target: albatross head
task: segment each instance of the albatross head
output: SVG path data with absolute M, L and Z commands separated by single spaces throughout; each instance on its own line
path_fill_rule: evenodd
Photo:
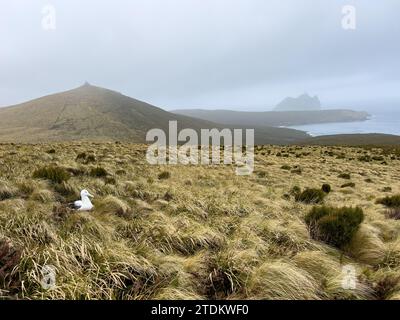
M 86 198 L 91 197 L 93 198 L 94 196 L 89 193 L 86 189 L 85 189 L 81 191 L 81 197 L 82 199 Z

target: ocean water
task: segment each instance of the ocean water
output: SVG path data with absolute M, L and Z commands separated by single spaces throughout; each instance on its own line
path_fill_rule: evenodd
M 301 130 L 306 132 L 313 136 L 331 135 L 340 134 L 378 133 L 400 135 L 400 110 L 396 108 L 397 109 L 366 110 L 371 116 L 369 120 L 360 122 L 331 123 L 290 126 L 290 128 Z

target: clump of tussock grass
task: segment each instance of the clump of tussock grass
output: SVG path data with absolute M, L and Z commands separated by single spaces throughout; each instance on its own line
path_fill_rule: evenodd
M 289 192 L 289 195 L 295 196 L 300 194 L 301 192 L 301 188 L 298 186 L 293 186 Z
M 298 166 L 295 166 L 291 171 L 291 173 L 301 175 L 302 173 L 302 168 Z
M 288 263 L 281 261 L 277 261 L 273 262 L 265 262 L 251 274 L 248 284 L 248 296 L 253 299 L 274 300 L 320 300 L 318 293 L 319 288 L 318 284 L 314 278 L 304 270 L 298 268 Z
M 155 267 L 150 261 L 131 250 L 123 243 L 114 241 L 110 242 L 99 242 L 89 237 L 80 235 L 75 237 L 71 237 L 57 245 L 48 245 L 45 250 L 35 255 L 26 255 L 20 269 L 20 273 L 25 284 L 23 289 L 24 294 L 35 298 L 60 299 L 149 299 L 155 291 L 155 280 L 158 275 Z M 44 292 L 40 289 L 41 267 L 45 264 L 53 264 L 58 275 L 62 275 L 62 281 L 57 282 L 57 288 Z M 57 259 L 48 259 L 56 255 Z
M 351 175 L 348 173 L 342 173 L 338 175 L 338 178 L 345 179 L 345 180 L 349 180 L 351 179 Z
M 376 227 L 379 231 L 379 237 L 385 242 L 391 242 L 396 240 L 398 236 L 399 232 L 398 227 L 394 222 L 387 217 L 389 219 L 383 218 L 385 219 L 378 219 L 370 221 L 369 220 L 369 224 L 373 227 Z
M 209 299 L 215 300 L 218 299 L 225 299 L 235 292 L 236 276 L 229 271 L 218 268 L 213 268 L 211 272 L 209 273 L 208 278 L 204 285 L 205 296 Z
M 300 252 L 293 257 L 293 261 L 297 267 L 308 272 L 314 279 L 318 280 L 322 288 L 325 284 L 327 279 L 337 276 L 341 271 L 341 267 L 340 263 L 337 258 L 331 256 L 322 251 L 317 251 L 306 251 Z
M 76 187 L 69 182 L 64 182 L 54 185 L 54 189 L 63 199 L 63 201 L 67 202 L 71 202 L 78 199 L 80 196 L 79 192 L 79 188 Z
M 198 276 L 199 278 L 204 274 L 203 267 L 199 266 L 200 260 L 196 257 L 192 258 L 188 258 L 176 255 L 168 255 L 164 256 L 155 256 L 152 261 L 157 265 L 157 271 L 160 278 L 163 278 L 163 287 L 155 293 L 154 298 L 158 299 L 162 298 L 163 299 L 168 298 L 173 300 L 180 299 L 204 299 L 199 284 Z M 177 296 L 170 296 L 170 294 L 176 294 Z
M 96 162 L 96 158 L 94 154 L 87 154 L 84 152 L 78 154 L 75 160 L 78 162 L 83 162 L 85 164 L 93 163 Z
M 383 198 L 378 199 L 376 202 L 377 204 L 381 204 L 387 207 L 392 208 L 400 208 L 400 195 L 395 195 L 393 196 L 387 196 Z
M 115 177 L 111 176 L 107 176 L 104 178 L 104 182 L 107 184 L 116 185 L 117 183 L 117 179 Z
M 312 247 L 308 237 L 307 229 L 304 224 L 300 223 L 300 221 L 294 221 L 288 222 L 275 219 L 270 219 L 262 223 L 260 227 L 259 236 L 268 244 L 268 248 L 266 250 L 270 256 L 280 257 L 285 256 L 292 256 L 301 251 L 308 249 Z
M 186 255 L 191 255 L 197 252 L 205 249 L 210 250 L 217 250 L 223 246 L 225 239 L 222 234 L 210 228 L 192 220 L 176 217 L 172 219 L 161 213 L 155 212 L 147 217 L 141 228 L 137 229 L 135 237 L 138 241 L 151 241 L 158 250 L 165 253 L 178 253 Z
M 19 234 L 30 242 L 41 245 L 47 245 L 51 243 L 56 241 L 57 235 L 50 225 L 46 221 L 41 221 L 35 224 L 26 225 L 17 230 L 17 234 Z
M 91 177 L 102 178 L 107 177 L 108 175 L 108 171 L 102 167 L 96 167 L 91 169 L 89 174 Z
M 143 201 L 153 202 L 161 197 L 158 193 L 155 192 L 150 190 L 145 190 L 149 188 L 145 184 L 141 183 L 137 183 L 130 181 L 128 181 L 123 185 L 124 189 L 124 193 L 131 197 L 135 198 L 140 199 Z
M 373 284 L 374 293 L 375 299 L 381 300 L 396 299 L 397 301 L 400 288 L 400 273 L 398 270 L 386 269 L 381 269 L 372 275 L 370 280 Z
M 0 201 L 7 200 L 5 199 L 10 199 L 18 195 L 18 190 L 14 187 L 10 187 L 9 185 L 2 181 L 0 181 Z
M 21 197 L 26 198 L 30 196 L 31 194 L 37 190 L 43 189 L 45 187 L 45 183 L 40 182 L 42 181 L 37 181 L 29 179 L 24 179 L 24 180 L 16 182 L 16 186 Z
M 341 184 L 341 188 L 355 188 L 356 184 L 353 182 L 348 182 L 350 183 L 346 183 L 342 185 Z
M 357 157 L 358 161 L 365 162 L 371 162 L 372 159 L 370 155 L 361 155 L 363 156 L 359 156 L 358 159 Z
M 52 212 L 52 216 L 55 221 L 65 221 L 68 217 L 74 211 L 65 205 L 57 204 L 53 206 Z
M 54 183 L 61 183 L 67 181 L 71 178 L 70 174 L 63 168 L 55 166 L 46 166 L 39 169 L 35 170 L 33 174 L 33 178 L 38 179 L 43 179 L 48 180 Z
M 305 218 L 305 222 L 309 227 L 312 238 L 323 241 L 338 248 L 342 248 L 350 242 L 353 236 L 358 229 L 360 224 L 364 219 L 364 214 L 362 209 L 358 207 L 354 208 L 348 207 L 338 208 L 322 206 L 323 207 L 313 207 L 308 213 Z
M 71 174 L 73 176 L 82 176 L 86 174 L 86 170 L 85 169 L 80 167 L 69 166 L 64 168 L 66 169 L 65 170 Z
M 21 259 L 22 251 L 13 244 L 10 239 L 0 235 L 0 297 L 2 296 L 3 290 L 10 293 L 14 294 L 19 287 L 20 283 L 18 276 L 15 271 L 19 264 Z
M 266 178 L 268 175 L 267 171 L 263 170 L 255 170 L 255 172 L 254 172 L 257 176 L 259 178 Z
M 329 278 L 325 281 L 324 291 L 327 296 L 330 300 L 369 300 L 374 299 L 374 291 L 369 284 L 364 282 L 362 278 L 359 270 L 353 265 L 356 269 L 356 285 L 354 289 L 344 288 L 343 283 L 343 279 L 346 275 L 344 272 L 337 275 L 337 276 Z
M 306 189 L 299 193 L 295 194 L 295 200 L 298 202 L 302 202 L 308 204 L 315 204 L 322 203 L 326 195 L 327 194 L 320 189 L 312 188 L 306 188 Z
M 123 176 L 127 174 L 126 170 L 122 169 L 120 169 L 116 171 L 115 174 L 119 176 Z
M 388 210 L 387 210 L 385 214 L 385 215 L 387 218 L 396 220 L 400 220 L 400 208 L 392 208 Z
M 396 239 L 396 240 L 388 244 L 385 249 L 385 255 L 383 260 L 381 264 L 384 267 L 388 268 L 397 269 L 400 265 L 400 241 Z
M 85 160 L 87 156 L 88 155 L 84 152 L 80 153 L 79 153 L 76 158 L 76 161 L 83 160 Z
M 163 199 L 167 201 L 168 201 L 168 202 L 173 200 L 174 198 L 174 196 L 172 192 L 168 191 L 164 194 Z
M 359 261 L 371 265 L 377 265 L 383 262 L 385 255 L 386 250 L 385 246 L 380 237 L 380 231 L 376 228 L 369 225 L 363 224 L 357 231 L 352 238 L 348 245 L 346 249 L 349 253 Z
M 180 217 L 177 217 L 170 221 L 170 225 L 169 228 L 163 230 L 162 234 L 152 234 L 158 236 L 158 240 L 171 250 L 186 255 L 191 255 L 201 250 L 207 249 L 212 251 L 220 249 L 223 245 L 225 240 L 224 236 L 219 232 L 207 226 L 205 226 L 198 222 Z M 167 239 L 160 239 L 159 235 L 165 235 Z
M 37 201 L 42 203 L 46 203 L 51 202 L 55 200 L 54 194 L 50 191 L 45 189 L 40 189 L 42 190 L 37 190 L 33 192 L 30 198 L 32 200 Z
M 122 200 L 116 197 L 112 196 L 108 196 L 100 202 L 96 204 L 96 211 L 98 212 L 105 213 L 114 214 L 120 217 L 130 217 L 133 213 L 133 211 L 131 207 L 126 203 Z
M 164 171 L 159 174 L 158 175 L 158 179 L 161 180 L 165 180 L 170 178 L 171 177 L 171 173 L 168 171 Z

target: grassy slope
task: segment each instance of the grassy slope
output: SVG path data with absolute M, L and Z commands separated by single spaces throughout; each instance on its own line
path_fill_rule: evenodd
M 138 143 L 143 143 L 148 129 L 159 128 L 168 133 L 168 120 L 177 120 L 179 129 L 190 128 L 198 132 L 202 129 L 221 128 L 226 126 L 199 119 L 192 118 L 167 112 L 161 109 L 110 90 L 89 85 L 85 85 L 76 89 L 48 96 L 27 102 L 20 105 L 0 109 L 0 141 L 15 142 L 37 142 L 83 140 L 120 140 Z M 270 128 L 257 129 L 256 138 L 257 143 L 289 143 L 295 140 L 304 139 L 308 137 L 305 133 L 297 130 Z M 238 126 L 235 128 L 245 128 L 245 126 Z
M 22 251 L 22 257 L 5 269 L 6 285 L 0 286 L 0 295 L 33 299 L 43 298 L 74 299 L 152 299 L 231 298 L 292 299 L 347 299 L 400 298 L 400 222 L 386 218 L 384 206 L 374 204 L 377 198 L 389 194 L 382 191 L 384 187 L 391 187 L 393 194 L 400 193 L 399 157 L 384 154 L 386 165 L 380 161 L 362 162 L 355 159 L 364 153 L 381 154 L 381 150 L 331 147 L 266 147 L 257 149 L 255 175 L 242 177 L 236 176 L 231 166 L 150 166 L 145 162 L 145 146 L 110 143 L 65 143 L 50 145 L 0 145 L 0 237 L 10 251 Z M 343 257 L 337 249 L 311 239 L 303 218 L 311 207 L 283 197 L 293 186 L 320 187 L 323 183 L 330 183 L 334 191 L 325 199 L 328 205 L 357 205 L 363 208 L 367 217 Z M 55 163 L 74 172 L 75 176 L 62 185 L 53 185 L 46 181 L 31 179 L 34 168 Z M 81 188 L 88 188 L 95 196 L 95 210 L 90 213 L 68 212 L 61 204 L 76 199 Z M 52 264 L 57 269 L 57 288 L 46 292 L 39 284 L 41 265 Z M 344 290 L 341 285 L 343 265 L 350 263 L 356 267 L 359 283 L 355 290 Z M 81 151 L 92 152 L 96 158 L 96 163 L 85 164 L 75 159 Z M 111 175 L 107 178 L 89 177 L 90 167 L 104 167 Z M 350 173 L 356 188 L 340 188 L 344 181 L 337 176 L 343 172 Z M 285 164 L 303 168 L 300 175 L 280 168 Z M 171 176 L 159 181 L 158 174 L 167 170 Z M 0 254 L 1 264 L 7 259 Z M 46 153 L 53 148 L 55 153 Z

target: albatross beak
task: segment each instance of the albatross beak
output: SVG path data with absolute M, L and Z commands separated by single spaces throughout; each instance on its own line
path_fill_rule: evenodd
M 89 197 L 93 198 L 95 197 L 91 194 L 88 194 Z

